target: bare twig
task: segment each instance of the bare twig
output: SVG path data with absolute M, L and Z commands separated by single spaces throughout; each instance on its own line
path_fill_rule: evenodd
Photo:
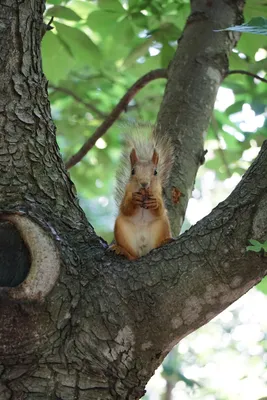
M 49 84 L 49 88 L 55 90 L 55 91 L 59 91 L 66 94 L 66 95 L 70 96 L 78 102 L 82 104 L 90 111 L 94 113 L 100 117 L 101 118 L 105 118 L 108 116 L 93 105 L 92 104 L 85 101 L 74 92 L 71 90 L 67 88 L 55 86 L 51 84 Z
M 153 80 L 161 78 L 167 78 L 167 69 L 157 69 L 152 71 L 151 71 L 140 78 L 133 84 L 121 99 L 115 107 L 103 122 L 96 130 L 94 134 L 87 140 L 77 153 L 72 156 L 66 163 L 66 168 L 69 169 L 78 163 L 87 153 L 94 145 L 98 139 L 106 133 L 106 132 L 115 121 L 125 109 L 127 105 L 140 89 Z
M 47 31 L 52 30 L 54 27 L 52 25 L 54 18 L 54 16 L 52 16 L 49 21 L 47 25 Z
M 226 76 L 228 76 L 232 74 L 244 74 L 250 76 L 259 80 L 263 82 L 267 83 L 267 79 L 265 79 L 256 74 L 252 73 L 248 71 L 242 70 L 231 70 L 227 72 Z
M 47 31 L 49 31 L 53 29 L 54 27 L 52 25 L 54 17 L 55 16 L 52 16 L 48 23 L 49 24 L 43 23 L 42 26 L 42 32 L 41 30 L 42 37 L 43 39 L 43 37 Z
M 219 153 L 224 166 L 225 166 L 226 172 L 229 179 L 232 175 L 227 162 L 225 155 L 225 153 L 221 146 L 220 142 L 220 138 L 218 132 L 219 129 L 218 124 L 213 114 L 211 123 L 213 132 L 216 139 L 218 143 L 218 151 Z

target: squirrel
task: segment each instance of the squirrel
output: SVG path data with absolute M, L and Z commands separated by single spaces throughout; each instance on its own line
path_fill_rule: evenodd
M 109 247 L 117 254 L 125 255 L 129 260 L 133 260 L 145 255 L 153 249 L 159 247 L 172 240 L 169 220 L 163 199 L 163 188 L 167 183 L 172 166 L 174 156 L 173 147 L 169 138 L 162 137 L 158 137 L 152 127 L 141 127 L 136 125 L 129 136 L 123 153 L 121 159 L 116 178 L 116 192 L 115 199 L 119 208 L 119 212 L 115 222 L 114 233 L 115 243 Z

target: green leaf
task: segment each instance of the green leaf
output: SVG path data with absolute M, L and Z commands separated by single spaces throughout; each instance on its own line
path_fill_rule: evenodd
M 260 244 L 257 240 L 251 239 L 248 241 L 254 246 L 256 246 Z
M 99 66 L 101 62 L 101 54 L 98 48 L 88 36 L 82 31 L 76 28 L 72 27 L 59 23 L 54 23 L 61 40 L 66 46 L 70 51 L 73 57 L 79 65 L 86 66 L 93 66 L 99 69 Z
M 260 252 L 261 250 L 261 246 L 247 246 L 246 249 L 247 251 Z
M 236 151 L 236 152 L 240 151 L 240 143 L 234 136 L 227 132 L 223 131 L 222 130 L 221 135 L 224 139 L 226 143 L 227 147 L 227 149 L 231 149 L 231 151 Z
M 256 288 L 263 293 L 267 295 L 267 277 L 264 277 L 260 283 L 256 285 Z
M 244 101 L 238 101 L 228 107 L 225 111 L 225 114 L 228 116 L 242 111 L 242 106 L 243 108 Z
M 113 38 L 116 44 L 118 41 L 122 44 L 131 43 L 134 36 L 134 34 L 131 22 L 129 18 L 123 18 L 122 20 L 117 23 L 116 28 L 113 33 Z
M 266 71 L 267 69 L 267 58 L 266 58 L 264 59 L 263 59 L 259 61 L 249 65 L 249 71 L 253 73 L 256 73 L 256 75 L 259 71 L 264 70 Z
M 118 0 L 98 0 L 98 4 L 101 9 L 105 10 L 122 14 L 126 13 L 124 9 Z
M 67 7 L 57 5 L 53 7 L 48 9 L 46 13 L 46 16 L 53 16 L 55 17 L 73 21 L 78 21 L 81 19 L 79 15 L 77 15 L 74 11 Z
M 140 12 L 135 12 L 130 14 L 132 20 L 135 25 L 139 28 L 147 29 L 148 27 L 148 22 L 147 17 Z
M 163 68 L 167 68 L 174 55 L 175 51 L 175 49 L 167 43 L 164 43 L 163 47 L 160 54 L 161 54 L 161 65 Z
M 140 4 L 139 0 L 128 0 L 128 9 L 131 11 L 138 11 L 142 9 L 142 5 Z
M 255 35 L 242 35 L 238 43 L 237 48 L 240 52 L 244 53 L 245 55 L 249 57 L 249 61 L 251 62 L 251 61 L 255 59 L 255 54 L 258 50 L 260 48 L 264 48 L 266 45 L 266 37 L 263 35 L 257 35 L 253 34 Z M 248 68 L 249 66 L 250 63 L 248 63 Z M 242 60 L 245 61 L 247 60 Z
M 105 38 L 110 35 L 114 28 L 115 28 L 118 21 L 121 16 L 121 14 L 116 12 L 112 13 L 104 10 L 98 10 L 91 13 L 90 13 L 87 19 L 87 23 L 90 28 L 94 31 L 98 33 Z
M 47 3 L 51 4 L 55 4 L 55 5 L 63 3 L 62 2 L 62 0 L 47 0 Z
M 217 157 L 213 158 L 215 159 L 209 160 L 206 162 L 205 163 L 205 167 L 209 169 L 216 170 L 220 167 L 221 163 L 221 160 Z
M 73 59 L 61 43 L 57 35 L 51 32 L 47 32 L 44 37 L 42 41 L 42 54 L 43 66 L 44 72 L 48 80 L 56 84 L 61 80 L 65 78 L 74 65 L 75 63 Z
M 72 0 L 69 6 L 71 9 L 81 17 L 81 19 L 86 20 L 90 12 L 92 12 L 97 9 L 96 4 L 90 1 L 91 2 L 86 2 L 82 0 Z
M 256 17 L 251 19 L 248 23 L 243 23 L 245 24 L 229 27 L 224 29 L 216 30 L 215 31 L 215 32 L 224 31 L 235 31 L 243 33 L 249 33 L 261 35 L 267 35 L 267 19 L 263 17 Z
M 246 0 L 246 5 L 244 10 L 245 14 L 246 20 L 248 20 L 253 17 L 258 17 L 259 15 L 263 17 L 267 17 L 267 15 L 266 2 L 261 0 Z
M 233 53 L 233 51 L 230 55 L 229 60 L 231 69 L 247 69 L 249 64 L 247 59 L 241 59 L 237 53 Z M 231 74 L 228 78 L 227 80 L 231 79 Z M 245 37 L 247 37 L 246 35 Z
M 262 250 L 267 251 L 267 241 L 266 241 L 263 243 L 261 243 L 254 239 L 250 239 L 249 242 L 253 245 L 251 246 L 247 246 L 247 251 L 261 252 L 260 251 Z
M 150 46 L 152 45 L 154 39 L 151 37 L 144 39 L 139 45 L 133 48 L 132 49 L 125 59 L 124 64 L 125 67 L 127 68 L 133 64 L 139 58 L 146 55 Z

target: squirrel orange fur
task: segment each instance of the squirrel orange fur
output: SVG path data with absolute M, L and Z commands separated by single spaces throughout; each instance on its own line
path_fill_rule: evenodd
M 114 235 L 115 243 L 111 247 L 117 254 L 121 254 L 132 260 L 140 257 L 146 254 L 153 249 L 158 247 L 172 240 L 169 220 L 163 199 L 162 188 L 167 182 L 173 161 L 173 147 L 168 138 L 157 138 L 154 131 L 149 127 L 143 127 L 135 126 L 128 138 L 128 142 L 126 146 L 126 150 L 123 154 L 119 170 L 117 176 L 117 201 L 119 208 L 119 212 L 115 222 Z

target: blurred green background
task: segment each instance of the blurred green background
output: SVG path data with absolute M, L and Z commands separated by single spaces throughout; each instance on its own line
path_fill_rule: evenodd
M 54 15 L 53 30 L 46 33 L 42 43 L 43 68 L 49 83 L 49 94 L 53 118 L 57 128 L 57 137 L 63 159 L 67 161 L 95 131 L 131 85 L 144 74 L 156 68 L 166 68 L 172 58 L 190 10 L 189 0 L 124 0 L 73 1 L 48 0 L 44 19 L 47 23 Z M 149 384 L 146 399 L 154 400 L 189 399 L 219 400 L 230 399 L 252 400 L 267 396 L 267 344 L 265 311 L 267 307 L 267 284 L 265 280 L 213 321 L 185 339 L 173 350 Z M 205 165 L 200 168 L 192 198 L 189 203 L 183 230 L 210 212 L 213 207 L 231 192 L 257 154 L 263 141 L 267 136 L 267 84 L 245 75 L 239 74 L 227 76 L 219 90 L 211 123 L 205 138 L 205 147 L 208 151 Z M 138 92 L 118 120 L 79 163 L 69 171 L 76 186 L 81 205 L 97 233 L 110 242 L 116 213 L 113 197 L 114 177 L 120 154 L 122 134 L 125 130 L 125 122 L 144 121 L 155 122 L 166 82 L 163 78 L 150 83 Z M 267 36 L 244 34 L 230 57 L 230 69 L 241 69 L 265 76 L 267 69 Z M 245 17 L 247 21 L 256 16 L 267 17 L 267 4 L 259 0 L 246 0 Z

